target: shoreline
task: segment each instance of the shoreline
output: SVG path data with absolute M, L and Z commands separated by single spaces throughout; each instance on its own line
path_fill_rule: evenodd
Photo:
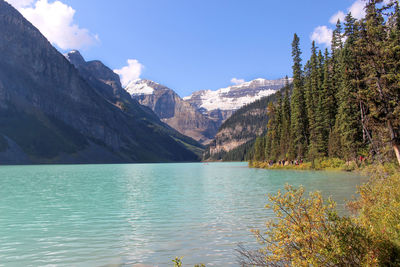
M 339 159 L 333 158 L 335 159 L 315 159 L 314 163 L 307 161 L 302 163 L 298 165 L 291 164 L 287 164 L 283 166 L 276 163 L 270 166 L 268 162 L 253 161 L 249 161 L 248 166 L 251 168 L 265 169 L 272 170 L 287 170 L 310 171 L 330 171 L 353 172 L 360 172 L 372 165 L 364 161 L 360 163 L 354 161 L 348 162 Z

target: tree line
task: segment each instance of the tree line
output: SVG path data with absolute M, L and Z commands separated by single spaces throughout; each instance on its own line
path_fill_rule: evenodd
M 277 101 L 269 103 L 267 111 L 269 118 L 267 135 L 258 138 L 255 143 L 253 161 L 276 161 L 282 159 L 291 160 L 303 158 L 312 161 L 317 158 L 331 157 L 351 161 L 366 157 L 382 162 L 397 158 L 400 165 L 400 16 L 398 0 L 385 4 L 379 0 L 369 0 L 366 5 L 366 17 L 357 21 L 350 12 L 345 18 L 344 22 L 338 21 L 332 35 L 331 50 L 326 49 L 322 51 L 312 41 L 311 56 L 303 67 L 299 37 L 295 34 L 292 42 L 293 74 L 292 93 L 288 84 L 277 95 Z

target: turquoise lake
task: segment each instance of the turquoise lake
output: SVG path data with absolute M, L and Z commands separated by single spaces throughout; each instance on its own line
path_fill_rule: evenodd
M 357 188 L 366 178 L 343 172 L 280 171 L 249 169 L 246 163 L 189 163 L 182 164 L 78 165 L 12 166 L 0 166 L 0 266 L 173 266 L 172 259 L 176 256 L 183 256 L 184 266 L 192 266 L 196 263 L 205 263 L 209 266 L 237 266 L 235 249 L 239 243 L 254 247 L 255 240 L 249 230 L 263 227 L 265 221 L 272 216 L 272 212 L 264 208 L 267 203 L 267 195 L 283 188 L 286 183 L 306 186 L 307 190 L 319 190 L 327 197 L 331 195 L 339 203 L 338 208 L 344 211 L 344 201 L 352 198 Z

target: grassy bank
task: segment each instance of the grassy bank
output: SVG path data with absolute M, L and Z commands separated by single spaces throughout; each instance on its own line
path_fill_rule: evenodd
M 348 162 L 337 158 L 322 158 L 320 159 L 316 159 L 312 162 L 304 162 L 298 165 L 287 163 L 284 166 L 277 163 L 270 165 L 268 162 L 252 161 L 249 162 L 249 167 L 255 168 L 270 169 L 295 170 L 323 170 L 344 171 L 348 171 L 361 170 L 369 166 L 369 163 L 365 161 L 361 162 L 352 161 Z

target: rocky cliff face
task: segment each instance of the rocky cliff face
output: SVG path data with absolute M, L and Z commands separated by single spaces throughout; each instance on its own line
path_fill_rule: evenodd
M 220 124 L 216 121 L 203 114 L 186 102 L 181 99 L 174 91 L 167 87 L 149 80 L 136 80 L 129 83 L 125 89 L 135 99 L 141 104 L 146 106 L 152 109 L 162 121 L 166 123 L 183 134 L 189 136 L 198 141 L 204 144 L 209 143 L 216 133 Z
M 166 131 L 160 131 L 160 125 L 144 119 L 144 115 L 124 111 L 110 99 L 123 99 L 117 94 L 125 92 L 118 89 L 119 81 L 114 74 L 103 81 L 98 79 L 86 80 L 82 74 L 42 36 L 40 32 L 12 7 L 4 1 L 0 0 L 0 91 L 0 160 L 6 163 L 75 163 L 132 162 L 196 160 L 196 156 L 181 143 L 177 141 Z M 90 67 L 101 73 L 101 64 L 93 62 Z M 113 93 L 108 92 L 109 88 L 101 87 L 100 83 L 109 85 Z

